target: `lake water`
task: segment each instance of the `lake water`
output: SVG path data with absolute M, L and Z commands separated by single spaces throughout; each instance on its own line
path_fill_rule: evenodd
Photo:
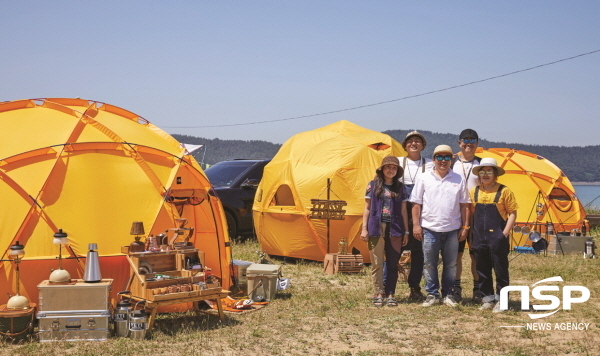
M 593 201 L 590 207 L 600 208 L 600 185 L 574 185 L 575 191 L 576 189 L 576 194 L 579 199 L 584 206 L 588 204 Z

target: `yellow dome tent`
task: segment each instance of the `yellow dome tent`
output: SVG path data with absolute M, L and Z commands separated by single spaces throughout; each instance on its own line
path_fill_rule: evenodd
M 129 234 L 133 221 L 143 221 L 147 233 L 156 235 L 176 226 L 175 218 L 188 218 L 188 227 L 195 227 L 195 232 L 190 241 L 206 255 L 206 263 L 221 280 L 224 288 L 230 287 L 230 246 L 222 207 L 218 199 L 207 194 L 211 185 L 197 162 L 174 138 L 134 113 L 109 104 L 79 99 L 51 99 L 17 100 L 0 104 L 0 131 L 3 137 L 0 147 L 0 228 L 0 251 L 3 260 L 0 266 L 0 304 L 6 303 L 8 291 L 15 291 L 14 266 L 7 258 L 9 247 L 18 241 L 25 246 L 26 255 L 21 265 L 21 293 L 36 303 L 38 295 L 37 284 L 49 277 L 52 268 L 57 268 L 58 247 L 52 243 L 54 233 L 61 228 L 67 233 L 70 243 L 63 253 L 67 258 L 63 264 L 73 278 L 82 278 L 88 244 L 97 242 L 103 278 L 113 278 L 113 294 L 124 289 L 129 277 L 129 266 L 120 248 L 131 243 L 134 237 Z
M 269 254 L 315 260 L 323 260 L 326 252 L 337 253 L 340 237 L 345 237 L 350 251 L 353 247 L 358 249 L 366 262 L 370 262 L 366 244 L 360 238 L 360 230 L 365 201 L 365 191 L 367 183 L 375 177 L 375 169 L 380 165 L 382 158 L 388 155 L 405 156 L 406 154 L 400 144 L 388 135 L 366 129 L 343 120 L 324 127 L 295 135 L 284 143 L 274 158 L 266 167 L 255 197 L 253 212 L 255 228 L 262 249 Z M 344 220 L 330 220 L 329 242 L 327 236 L 327 219 L 310 219 L 312 204 L 311 199 L 327 200 L 327 183 L 330 178 L 330 200 L 341 200 L 346 201 Z
M 507 172 L 497 180 L 507 186 L 513 191 L 519 206 L 516 225 L 534 230 L 542 234 L 546 234 L 550 226 L 550 232 L 563 232 L 581 228 L 586 216 L 585 210 L 576 195 L 575 190 L 570 181 L 560 168 L 547 159 L 529 152 L 505 148 L 479 148 L 475 151 L 478 157 L 494 157 L 499 165 Z M 513 247 L 532 243 L 526 236 L 520 233 L 513 233 Z

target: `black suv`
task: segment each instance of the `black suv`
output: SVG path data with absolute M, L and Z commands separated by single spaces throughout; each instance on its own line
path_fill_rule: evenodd
M 216 164 L 205 170 L 216 194 L 221 201 L 226 215 L 228 226 L 229 236 L 232 238 L 242 235 L 251 235 L 253 232 L 252 207 L 257 187 L 262 177 L 264 168 L 271 160 L 258 160 L 236 159 L 235 160 L 223 161 Z

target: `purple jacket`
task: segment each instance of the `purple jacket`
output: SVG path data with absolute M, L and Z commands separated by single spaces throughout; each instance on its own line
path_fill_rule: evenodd
M 370 193 L 370 208 L 367 226 L 368 235 L 371 237 L 380 237 L 380 230 L 382 210 L 383 200 L 382 198 L 375 195 L 375 190 L 373 189 Z M 390 235 L 396 237 L 403 236 L 405 231 L 402 218 L 401 211 L 403 196 L 402 192 L 405 189 L 403 184 L 401 184 L 401 194 L 395 198 L 391 198 L 390 215 L 391 222 L 390 229 Z M 370 186 L 374 187 L 374 181 L 372 181 Z

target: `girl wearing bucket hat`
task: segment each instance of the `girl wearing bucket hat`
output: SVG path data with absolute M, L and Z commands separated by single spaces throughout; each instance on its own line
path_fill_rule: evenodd
M 478 177 L 478 186 L 474 187 L 470 192 L 472 202 L 473 222 L 473 233 L 470 247 L 474 253 L 476 264 L 476 268 L 480 283 L 480 290 L 483 296 L 481 310 L 491 309 L 495 312 L 500 312 L 499 294 L 502 288 L 509 285 L 509 264 L 508 259 L 509 245 L 509 235 L 516 219 L 516 212 L 518 206 L 513 193 L 509 188 L 497 182 L 497 178 L 505 173 L 504 169 L 498 166 L 495 158 L 483 158 L 479 166 L 472 168 L 472 173 Z M 494 271 L 496 279 L 496 289 L 494 294 L 492 270 Z
M 389 156 L 382 159 L 381 165 L 377 168 L 375 179 L 368 184 L 366 192 L 361 237 L 363 241 L 367 242 L 371 259 L 371 272 L 374 289 L 374 306 L 379 307 L 384 306 L 384 296 L 389 307 L 397 306 L 397 302 L 394 297 L 398 276 L 398 266 L 402 247 L 408 242 L 408 233 L 406 228 L 408 224 L 406 205 L 409 196 L 404 185 L 400 181 L 404 171 L 400 165 L 397 157 Z M 383 272 L 384 262 L 387 272 L 387 277 L 384 284 Z

